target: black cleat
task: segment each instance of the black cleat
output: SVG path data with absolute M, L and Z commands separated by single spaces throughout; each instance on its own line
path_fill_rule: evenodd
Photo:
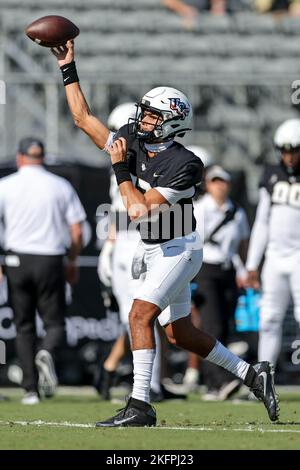
M 271 421 L 277 421 L 279 418 L 279 399 L 277 394 L 275 390 L 274 381 L 274 369 L 272 365 L 266 361 L 256 363 L 253 367 L 257 374 L 250 388 L 256 398 L 263 402 L 268 412 L 269 417 Z
M 111 397 L 110 392 L 110 390 L 114 382 L 115 377 L 116 375 L 115 371 L 108 371 L 101 365 L 98 370 L 95 377 L 94 382 L 94 386 L 96 389 L 99 395 L 101 396 L 102 400 L 109 401 Z
M 150 391 L 150 396 L 151 402 L 162 402 L 166 400 L 186 400 L 188 395 L 184 394 L 175 393 L 169 390 L 162 384 L 161 383 L 161 388 L 160 392 L 156 392 L 153 390 Z
M 3 401 L 9 401 L 10 399 L 6 396 L 0 395 L 0 402 Z
M 152 406 L 147 403 L 130 397 L 125 407 L 126 408 L 121 409 L 116 415 L 110 418 L 105 421 L 100 421 L 96 423 L 96 427 L 146 427 L 156 426 L 156 413 Z

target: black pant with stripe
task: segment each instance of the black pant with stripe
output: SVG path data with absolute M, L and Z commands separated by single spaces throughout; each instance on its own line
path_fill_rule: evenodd
M 37 391 L 38 379 L 35 360 L 37 342 L 36 329 L 36 312 L 37 310 L 43 322 L 46 334 L 42 341 L 40 348 L 49 351 L 54 357 L 57 350 L 64 340 L 65 332 L 65 282 L 62 256 L 34 255 L 8 252 L 6 256 L 5 271 L 7 278 L 10 304 L 14 313 L 14 319 L 17 331 L 16 344 L 17 352 L 23 372 L 23 388 L 28 391 Z
M 233 317 L 238 297 L 238 292 L 235 280 L 236 273 L 233 268 L 227 269 L 223 269 L 221 265 L 203 263 L 202 267 L 195 280 L 197 284 L 197 290 L 194 299 L 195 305 L 199 308 L 201 319 L 201 328 L 208 333 L 216 338 L 225 345 L 227 345 L 230 321 Z M 204 360 L 201 366 L 201 371 L 205 383 L 209 390 L 218 389 L 224 384 L 236 378 L 235 376 L 226 370 L 214 364 Z

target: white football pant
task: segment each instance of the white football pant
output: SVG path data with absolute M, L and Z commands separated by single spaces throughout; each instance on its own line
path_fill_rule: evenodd
M 293 257 L 289 257 L 281 258 L 275 255 L 267 257 L 262 270 L 262 295 L 260 315 L 258 358 L 259 361 L 269 361 L 275 365 L 281 350 L 282 334 L 282 324 L 290 302 L 291 298 L 293 299 L 294 309 L 294 317 L 300 326 L 300 253 L 296 253 Z
M 141 278 L 137 279 L 132 279 L 132 261 L 138 245 L 141 239 L 138 231 L 121 231 L 117 233 L 117 238 L 114 247 L 112 265 L 112 289 L 118 303 L 119 309 L 120 319 L 122 323 L 127 329 L 130 337 L 129 322 L 129 313 L 132 306 L 134 294 L 137 288 L 141 283 Z M 160 392 L 161 370 L 161 343 L 159 334 L 156 326 L 155 329 L 156 354 L 153 366 L 151 384 L 151 388 L 156 392 Z

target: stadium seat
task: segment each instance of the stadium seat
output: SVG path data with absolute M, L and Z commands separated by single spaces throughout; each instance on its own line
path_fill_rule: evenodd
M 291 107 L 291 82 L 300 76 L 300 69 L 298 57 L 298 37 L 300 33 L 298 20 L 286 17 L 276 19 L 271 15 L 261 15 L 248 11 L 239 11 L 248 2 L 234 2 L 238 13 L 218 17 L 202 12 L 192 30 L 184 30 L 180 17 L 165 8 L 159 0 L 66 0 L 62 3 L 58 0 L 49 0 L 45 5 L 38 0 L 24 0 L 21 5 L 18 0 L 0 0 L 1 13 L 5 44 L 5 70 L 9 77 L 16 85 L 10 92 L 17 97 L 18 83 L 34 81 L 43 83 L 43 77 L 46 71 L 49 82 L 57 84 L 60 100 L 64 102 L 57 66 L 51 54 L 27 39 L 24 34 L 24 28 L 34 19 L 54 12 L 68 17 L 80 27 L 81 33 L 76 42 L 77 60 L 82 86 L 89 90 L 92 108 L 106 117 L 110 108 L 119 102 L 119 89 L 122 96 L 135 99 L 147 89 L 164 82 L 182 89 L 192 98 L 195 112 L 196 137 L 206 130 L 206 141 L 215 142 L 214 128 L 225 126 L 228 130 L 233 126 L 234 134 L 239 136 L 237 142 L 243 141 L 250 155 L 254 154 L 253 144 L 239 133 L 246 126 L 254 133 L 262 125 L 258 139 L 271 139 L 274 126 L 289 114 L 298 115 L 297 109 Z M 71 146 L 78 140 L 78 149 L 90 152 L 89 139 L 77 137 L 78 131 L 72 127 L 72 121 L 65 125 L 67 110 L 63 108 L 63 115 L 59 123 L 59 131 Z M 40 105 L 45 103 L 45 91 L 43 85 L 36 89 L 36 99 Z M 28 126 L 35 126 L 41 116 L 34 118 L 30 109 Z M 19 100 L 15 99 L 15 106 L 12 116 L 19 115 Z M 29 107 L 31 91 L 22 104 Z M 17 132 L 9 131 L 13 135 L 17 135 L 21 128 L 16 121 Z M 264 127 L 269 121 L 269 129 L 265 132 Z M 106 99 L 101 98 L 105 90 Z M 231 140 L 224 139 L 225 145 Z

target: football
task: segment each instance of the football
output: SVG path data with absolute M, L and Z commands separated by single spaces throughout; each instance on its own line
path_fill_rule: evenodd
M 60 46 L 66 44 L 67 41 L 74 38 L 79 35 L 80 31 L 76 25 L 66 18 L 61 16 L 53 15 L 45 16 L 34 21 L 26 28 L 25 32 L 28 37 L 39 45 L 50 48 Z

